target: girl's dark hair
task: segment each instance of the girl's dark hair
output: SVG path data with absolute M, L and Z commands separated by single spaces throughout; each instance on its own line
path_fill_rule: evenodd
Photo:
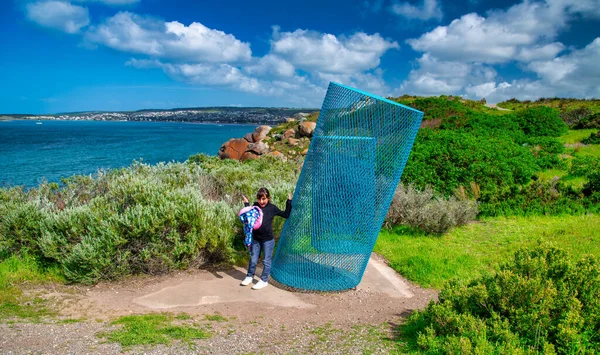
M 268 189 L 264 187 L 261 187 L 257 192 L 256 196 L 258 200 L 259 199 L 263 197 L 267 197 L 265 198 L 270 199 L 270 194 Z

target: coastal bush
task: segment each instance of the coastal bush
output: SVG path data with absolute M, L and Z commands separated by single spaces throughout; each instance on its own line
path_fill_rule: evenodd
M 600 128 L 600 112 L 596 112 L 588 115 L 582 118 L 577 124 L 574 128 L 577 129 L 596 129 Z
M 413 108 L 424 112 L 423 121 L 437 120 L 448 121 L 452 122 L 452 125 L 461 126 L 471 118 L 475 113 L 472 107 L 468 106 L 457 97 L 439 96 L 441 97 L 435 97 L 417 98 L 413 100 L 404 100 L 400 98 L 396 100 L 402 104 L 406 104 Z
M 403 333 L 419 351 L 426 354 L 592 354 L 600 352 L 600 298 L 600 264 L 594 256 L 584 257 L 577 262 L 572 262 L 564 251 L 548 246 L 540 246 L 531 250 L 522 249 L 516 252 L 512 261 L 503 265 L 493 274 L 484 276 L 466 284 L 457 280 L 448 283 L 440 293 L 438 302 L 431 302 L 425 310 L 413 313 L 403 327 Z
M 273 202 L 281 206 L 293 190 L 297 171 L 294 165 L 268 160 L 244 162 L 221 161 L 217 158 L 197 156 L 188 162 L 150 165 L 135 162 L 131 167 L 99 172 L 92 176 L 75 176 L 63 180 L 62 185 L 42 183 L 38 188 L 26 190 L 20 188 L 0 189 L 0 258 L 16 254 L 31 255 L 44 263 L 59 265 L 66 279 L 72 282 L 93 283 L 103 279 L 116 279 L 126 275 L 142 273 L 154 274 L 192 266 L 232 261 L 234 250 L 234 239 L 241 238 L 241 226 L 235 216 L 242 205 L 240 195 L 244 193 L 251 199 L 259 187 L 266 186 L 271 189 Z M 274 230 L 278 234 L 284 222 L 275 220 Z
M 588 197 L 591 202 L 596 203 L 600 203 L 600 168 L 591 172 L 587 176 L 588 182 L 584 186 L 582 190 L 583 194 Z
M 581 107 L 575 109 L 561 112 L 560 115 L 561 118 L 569 128 L 576 128 L 580 126 L 585 118 L 594 112 L 590 109 L 585 107 Z
M 511 140 L 485 136 L 479 136 L 466 132 L 442 130 L 421 129 L 418 134 L 403 174 L 403 182 L 413 184 L 420 189 L 430 186 L 435 190 L 449 197 L 462 186 L 469 186 L 475 182 L 480 188 L 480 201 L 485 202 L 516 186 L 526 184 L 539 169 L 532 154 L 527 148 L 520 145 Z
M 429 186 L 421 191 L 410 185 L 406 185 L 400 184 L 396 190 L 385 220 L 386 226 L 405 225 L 430 233 L 434 233 L 441 234 L 456 226 L 464 225 L 474 220 L 478 212 L 478 205 L 476 201 L 465 199 L 458 199 L 454 197 L 445 198 L 435 193 Z
M 593 133 L 587 138 L 583 140 L 582 141 L 583 144 L 600 144 L 600 132 L 596 132 L 598 133 Z
M 486 114 L 478 114 L 469 120 L 462 129 L 463 131 L 472 133 L 479 136 L 502 137 L 513 141 L 517 143 L 522 143 L 526 141 L 526 137 L 517 120 L 513 114 L 508 114 L 501 116 L 494 116 Z
M 533 107 L 517 111 L 516 115 L 516 119 L 524 133 L 529 136 L 548 136 L 557 137 L 567 132 L 568 128 L 566 124 L 562 120 L 559 115 L 559 111 L 549 107 Z
M 527 185 L 523 186 L 514 186 L 509 190 L 495 196 L 491 199 L 480 205 L 481 216 L 507 216 L 516 215 L 520 216 L 541 215 L 553 215 L 570 214 L 577 215 L 587 213 L 594 213 L 600 211 L 600 207 L 575 188 L 562 182 L 558 177 L 550 181 L 534 181 Z
M 575 156 L 571 161 L 571 165 L 569 171 L 569 175 L 574 176 L 585 176 L 594 171 L 600 170 L 600 159 L 595 157 L 587 156 Z
M 567 164 L 558 155 L 564 152 L 564 145 L 557 139 L 553 137 L 539 136 L 534 137 L 528 137 L 525 142 L 536 159 L 536 162 L 541 170 L 555 169 L 567 169 Z

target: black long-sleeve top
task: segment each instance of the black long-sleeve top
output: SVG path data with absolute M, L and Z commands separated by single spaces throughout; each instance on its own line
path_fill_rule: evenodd
M 256 201 L 252 206 L 257 206 L 261 209 L 263 213 L 263 217 L 261 226 L 259 229 L 253 230 L 253 236 L 254 240 L 263 242 L 266 241 L 273 240 L 274 236 L 272 228 L 272 224 L 274 216 L 279 216 L 287 219 L 290 215 L 292 207 L 292 201 L 287 199 L 285 211 L 282 211 L 276 206 L 269 201 L 263 209 Z M 244 203 L 245 206 L 249 206 L 249 203 Z

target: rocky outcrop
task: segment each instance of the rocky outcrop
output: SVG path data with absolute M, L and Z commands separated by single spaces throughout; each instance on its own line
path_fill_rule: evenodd
M 242 161 L 253 159 L 257 159 L 263 156 L 270 156 L 286 160 L 289 158 L 296 159 L 307 154 L 310 141 L 310 137 L 312 137 L 316 126 L 316 122 L 300 121 L 293 128 L 289 128 L 282 133 L 278 133 L 270 135 L 271 127 L 265 125 L 257 127 L 253 132 L 245 134 L 243 138 L 232 138 L 221 146 L 218 155 L 221 159 L 230 159 Z
M 269 152 L 269 146 L 263 141 L 262 141 L 255 143 L 251 143 L 246 147 L 246 151 L 256 153 L 254 154 L 260 155 L 265 154 Z
M 226 159 L 241 160 L 242 156 L 246 151 L 247 147 L 250 143 L 246 139 L 242 138 L 232 138 L 222 145 L 219 150 L 218 156 L 222 159 Z
M 220 159 L 230 159 L 242 161 L 259 158 L 260 156 L 269 152 L 269 146 L 263 141 L 267 136 L 271 129 L 270 126 L 263 125 L 256 128 L 253 133 L 248 133 L 242 138 L 232 138 L 220 147 L 218 155 Z
M 287 139 L 296 135 L 296 131 L 292 128 L 290 128 L 283 133 L 282 138 L 283 139 Z
M 309 137 L 309 138 L 313 136 L 315 128 L 316 128 L 316 122 L 312 122 L 306 121 L 305 122 L 301 122 L 298 127 L 298 133 L 300 137 Z
M 244 152 L 239 160 L 242 161 L 251 160 L 253 159 L 257 159 L 261 156 L 251 151 L 247 151 L 245 152 Z
M 253 139 L 253 142 L 258 142 L 266 138 L 271 129 L 271 127 L 266 125 L 261 125 L 256 128 L 252 135 Z
M 250 133 L 245 134 L 243 138 L 249 142 L 249 143 L 253 143 L 254 141 L 253 137 L 253 133 L 250 132 Z

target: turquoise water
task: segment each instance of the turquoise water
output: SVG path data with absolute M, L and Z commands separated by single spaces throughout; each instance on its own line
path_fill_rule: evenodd
M 163 122 L 42 121 L 0 121 L 0 186 L 24 185 L 28 187 L 36 186 L 44 179 L 50 182 L 60 182 L 61 177 L 67 177 L 78 174 L 91 174 L 102 168 L 115 168 L 129 166 L 133 160 L 142 160 L 146 163 L 154 164 L 159 162 L 182 161 L 197 153 L 216 155 L 220 146 L 230 138 L 239 137 L 254 130 L 254 125 L 236 125 L 198 124 Z

